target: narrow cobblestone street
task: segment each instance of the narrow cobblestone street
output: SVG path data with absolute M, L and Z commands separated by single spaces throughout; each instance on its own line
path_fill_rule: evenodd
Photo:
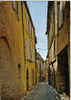
M 71 48 L 70 41 L 70 12 L 71 2 L 68 0 L 61 1 L 56 0 L 50 1 L 52 0 L 30 0 L 32 1 L 26 0 L 7 0 L 6 2 L 2 2 L 6 0 L 0 0 L 0 100 L 70 100 L 70 94 L 71 96 L 70 89 L 70 78 L 71 80 L 70 61 L 71 57 L 70 52 L 70 46 Z
M 28 93 L 24 100 L 60 100 L 59 97 L 59 96 L 55 89 L 52 87 L 48 85 L 47 84 L 47 83 L 42 82 L 38 84 L 36 88 L 32 91 L 30 92 L 32 93 Z M 63 100 L 64 100 L 64 99 L 63 98 Z

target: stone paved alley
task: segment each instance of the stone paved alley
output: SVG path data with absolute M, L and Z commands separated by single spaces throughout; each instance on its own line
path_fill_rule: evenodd
M 58 98 L 60 97 L 59 96 L 55 89 L 52 87 L 43 82 L 41 83 L 39 83 L 36 88 L 32 91 L 30 92 L 32 93 L 28 93 L 24 100 L 62 100 Z M 63 100 L 64 100 L 64 99 L 63 98 Z
M 70 56 L 71 58 L 70 51 L 70 46 L 71 48 L 70 41 L 70 10 L 71 12 L 70 5 L 70 1 L 66 0 L 63 1 L 61 0 L 60 1 L 56 0 L 51 1 L 47 0 L 30 0 L 32 1 L 26 0 L 7 0 L 7 2 L 2 2 L 6 0 L 0 0 L 0 51 L 0 100 L 69 100 L 71 94 L 70 91 L 70 84 L 71 74 L 70 67 L 71 69 L 70 62 Z

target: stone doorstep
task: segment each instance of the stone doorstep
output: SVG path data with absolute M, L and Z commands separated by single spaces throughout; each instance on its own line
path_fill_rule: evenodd
M 68 96 L 65 94 L 60 94 L 61 100 L 70 100 L 69 96 Z
M 61 100 L 70 100 L 69 97 L 61 97 Z

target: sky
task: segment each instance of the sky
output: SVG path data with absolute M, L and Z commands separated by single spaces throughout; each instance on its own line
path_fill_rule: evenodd
M 36 39 L 37 37 L 37 41 L 36 48 L 38 53 L 39 51 L 39 53 L 43 58 L 45 60 L 47 55 L 48 49 L 48 45 L 47 41 L 48 43 L 47 39 L 47 35 L 44 33 L 46 33 L 46 29 L 47 25 L 46 27 L 47 23 L 47 10 L 48 2 L 46 1 L 27 1 L 27 2 L 29 9 L 32 19 L 35 29 Z

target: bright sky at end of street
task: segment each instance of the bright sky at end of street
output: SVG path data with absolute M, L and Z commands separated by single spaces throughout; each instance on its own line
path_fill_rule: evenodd
M 37 41 L 36 48 L 37 50 L 43 58 L 45 60 L 47 55 L 48 49 L 48 44 L 47 37 L 45 33 L 46 33 L 46 29 L 47 25 L 46 27 L 47 23 L 47 13 L 48 5 L 48 1 L 27 1 L 27 2 L 29 9 L 32 19 L 35 29 L 36 37 L 37 37 Z

